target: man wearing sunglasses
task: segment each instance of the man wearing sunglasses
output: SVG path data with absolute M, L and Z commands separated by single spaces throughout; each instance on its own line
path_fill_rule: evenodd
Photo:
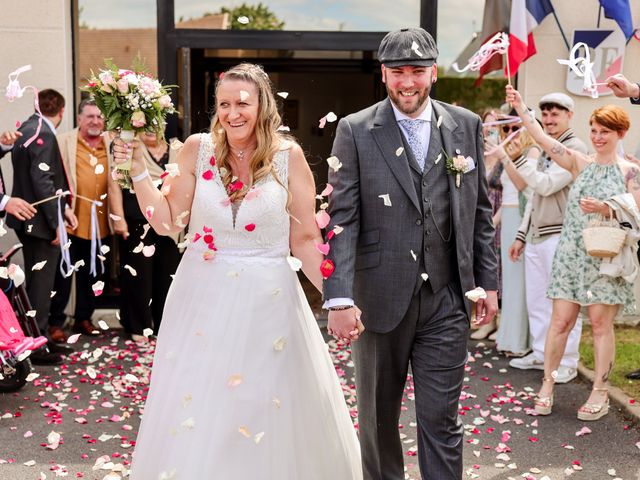
M 533 351 L 527 356 L 510 360 L 510 366 L 521 369 L 535 369 L 544 370 L 544 345 L 552 314 L 552 301 L 546 297 L 553 257 L 559 241 L 569 189 L 573 179 L 571 173 L 552 162 L 544 151 L 537 163 L 523 158 L 515 160 L 514 165 L 533 192 L 523 216 L 523 220 L 509 253 L 511 260 L 517 261 L 524 250 L 526 296 L 530 336 Z M 570 123 L 573 116 L 574 102 L 568 95 L 561 93 L 551 93 L 542 97 L 539 104 L 542 114 L 542 124 L 547 134 L 572 149 L 586 153 L 586 144 L 578 139 L 570 128 Z M 580 317 L 569 336 L 567 346 L 559 368 L 555 383 L 567 383 L 576 377 L 579 354 L 578 350 L 582 326 Z

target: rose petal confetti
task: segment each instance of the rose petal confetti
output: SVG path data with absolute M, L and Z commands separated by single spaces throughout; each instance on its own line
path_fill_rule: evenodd
M 42 269 L 45 265 L 47 262 L 47 260 L 46 260 L 39 262 L 35 263 L 32 267 L 32 271 L 37 271 L 42 270 Z
M 105 285 L 103 281 L 97 281 L 92 285 L 92 289 L 94 293 L 95 296 L 98 296 L 102 294 L 104 288 L 104 284 Z
M 127 264 L 123 268 L 127 269 L 133 277 L 137 276 L 137 272 L 134 268 Z
M 300 270 L 302 266 L 302 262 L 298 259 L 297 258 L 292 256 L 287 256 L 287 261 L 292 269 L 292 270 L 296 271 L 296 272 Z
M 50 169 L 49 165 L 43 162 L 38 165 L 38 167 L 39 169 L 46 172 L 50 170 Z
M 400 148 L 396 149 L 395 153 L 397 157 L 401 156 L 404 151 L 404 147 L 398 147 Z
M 334 172 L 338 172 L 339 170 L 342 166 L 342 164 L 339 159 L 335 156 L 331 156 L 326 160 L 329 166 Z
M 94 171 L 96 175 L 99 175 L 104 173 L 105 171 L 104 165 L 100 164 L 99 164 L 95 166 L 95 170 Z
M 151 257 L 154 255 L 155 251 L 155 246 L 153 245 L 147 245 L 142 248 L 142 252 L 143 256 L 148 257 L 146 258 Z
M 228 379 L 227 384 L 230 388 L 234 388 L 240 385 L 243 381 L 243 377 L 239 374 L 231 374 Z
M 328 196 L 332 193 L 334 189 L 332 185 L 331 184 L 327 184 L 323 191 L 320 194 L 320 196 L 324 197 Z
M 110 213 L 109 216 L 112 220 L 117 222 L 118 221 L 122 220 L 122 217 L 114 214 Z
M 79 338 L 81 334 L 73 334 L 68 337 L 67 342 L 68 344 L 72 344 L 76 343 Z
M 240 90 L 240 101 L 243 102 L 248 99 L 250 95 L 249 92 L 248 92 L 244 90 Z
M 327 243 L 320 244 L 316 243 L 315 246 L 317 250 L 321 253 L 326 256 L 329 253 L 330 249 L 330 245 Z
M 383 201 L 384 206 L 388 206 L 388 207 L 392 206 L 392 205 L 389 194 L 381 194 L 383 195 L 379 195 L 378 198 L 381 198 Z
M 273 342 L 273 346 L 274 350 L 279 352 L 283 350 L 285 350 L 284 349 L 286 345 L 286 338 L 284 337 L 280 337 Z
M 290 93 L 282 91 L 284 92 L 277 92 L 277 95 L 285 99 L 288 97 L 289 94 Z
M 321 210 L 316 213 L 315 217 L 318 228 L 323 229 L 328 225 L 330 221 L 330 217 L 328 213 L 324 210 Z

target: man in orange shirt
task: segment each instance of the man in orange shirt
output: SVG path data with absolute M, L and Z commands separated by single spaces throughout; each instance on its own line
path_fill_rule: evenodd
M 75 268 L 76 282 L 76 294 L 73 331 L 89 335 L 99 332 L 90 321 L 95 309 L 95 294 L 92 286 L 103 279 L 105 268 L 102 260 L 103 254 L 99 248 L 99 242 L 104 242 L 110 231 L 106 197 L 110 167 L 107 139 L 103 136 L 104 122 L 100 111 L 93 100 L 85 99 L 79 105 L 76 129 L 57 136 L 64 164 L 68 173 L 71 189 L 74 194 L 71 207 L 78 219 L 78 227 L 73 231 L 69 230 L 71 266 L 80 261 L 85 261 Z M 55 342 L 64 342 L 68 339 L 62 327 L 66 319 L 65 309 L 69 300 L 71 289 L 71 276 L 65 276 L 58 270 L 54 287 L 56 294 L 52 300 L 49 321 L 49 335 Z M 91 200 L 97 202 L 93 221 Z

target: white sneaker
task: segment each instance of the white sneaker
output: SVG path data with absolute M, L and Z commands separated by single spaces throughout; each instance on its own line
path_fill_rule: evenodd
M 576 369 L 564 366 L 560 366 L 557 370 L 557 375 L 554 379 L 555 383 L 559 383 L 563 384 L 569 382 L 577 377 L 577 371 Z
M 535 357 L 533 353 L 520 358 L 515 358 L 510 361 L 509 364 L 511 367 L 519 369 L 531 369 L 544 370 L 544 361 L 539 360 Z

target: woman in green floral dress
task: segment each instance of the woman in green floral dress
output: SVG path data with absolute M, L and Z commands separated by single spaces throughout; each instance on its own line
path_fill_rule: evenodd
M 553 311 L 544 351 L 544 378 L 535 403 L 535 410 L 542 415 L 550 414 L 553 404 L 554 378 L 566 345 L 568 335 L 576 321 L 582 307 L 586 307 L 592 325 L 595 363 L 595 377 L 592 391 L 587 401 L 577 412 L 580 420 L 597 420 L 608 413 L 609 402 L 606 384 L 615 356 L 613 321 L 621 306 L 629 313 L 634 309 L 633 285 L 620 277 L 610 277 L 599 274 L 601 260 L 587 254 L 581 233 L 595 214 L 612 216 L 611 208 L 603 201 L 620 194 L 631 193 L 637 204 L 640 203 L 640 174 L 638 167 L 620 157 L 617 152 L 618 142 L 624 137 L 630 126 L 629 116 L 621 107 L 609 105 L 595 109 L 590 118 L 590 138 L 595 154 L 585 155 L 567 148 L 546 134 L 529 113 L 519 92 L 507 85 L 507 100 L 517 111 L 533 138 L 556 163 L 571 172 L 575 179 L 569 194 L 560 241 L 554 257 L 550 284 L 547 294 L 553 301 Z

